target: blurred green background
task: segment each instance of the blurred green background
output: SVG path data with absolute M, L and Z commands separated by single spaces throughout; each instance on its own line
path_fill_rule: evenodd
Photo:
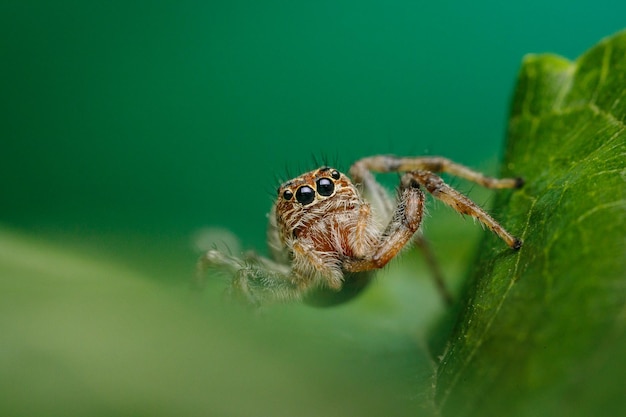
M 502 148 L 510 96 L 522 56 L 527 53 L 553 51 L 573 59 L 603 37 L 623 28 L 626 2 L 556 1 L 499 2 L 335 1 L 294 2 L 286 1 L 57 1 L 3 0 L 0 6 L 0 84 L 2 93 L 0 167 L 2 182 L 1 223 L 23 230 L 98 235 L 121 233 L 169 238 L 188 236 L 201 226 L 219 225 L 233 231 L 249 247 L 264 247 L 265 217 L 279 180 L 314 167 L 314 156 L 346 169 L 355 158 L 373 154 L 440 154 L 483 169 L 493 168 Z
M 0 1 L 0 179 L 0 342 L 0 404 L 19 415 L 67 415 L 67 409 L 79 414 L 136 415 L 206 414 L 217 407 L 228 411 L 217 415 L 252 415 L 258 401 L 270 407 L 275 389 L 294 388 L 293 399 L 281 404 L 291 415 L 319 415 L 349 401 L 354 415 L 382 415 L 392 403 L 398 412 L 424 407 L 420 392 L 431 384 L 432 364 L 422 345 L 429 312 L 442 311 L 429 281 L 415 283 L 414 275 L 425 268 L 416 258 L 389 266 L 383 275 L 394 275 L 396 286 L 365 295 L 368 302 L 337 311 L 283 306 L 268 314 L 271 320 L 250 324 L 241 312 L 187 299 L 187 292 L 151 285 L 152 281 L 185 284 L 192 274 L 198 251 L 193 242 L 198 231 L 208 226 L 232 230 L 244 248 L 265 249 L 266 215 L 280 181 L 314 167 L 317 158 L 345 170 L 357 158 L 378 153 L 441 155 L 495 174 L 505 135 L 509 102 L 522 56 L 530 52 L 555 52 L 573 59 L 607 35 L 623 28 L 626 3 L 581 1 L 474 2 L 354 1 L 281 2 L 277 1 Z M 436 222 L 439 210 L 432 210 L 424 229 L 431 236 L 448 278 L 460 280 L 480 229 L 447 213 L 452 222 Z M 299 409 L 310 385 L 322 401 Z M 242 401 L 241 382 L 258 396 Z M 217 302 L 223 281 L 206 297 Z M 491 196 L 478 193 L 478 201 L 488 206 Z M 240 414 L 228 408 L 235 403 L 244 405 Z M 267 375 L 285 379 L 267 384 Z M 461 190 L 475 191 L 461 182 Z M 267 330 L 268 338 L 254 336 Z

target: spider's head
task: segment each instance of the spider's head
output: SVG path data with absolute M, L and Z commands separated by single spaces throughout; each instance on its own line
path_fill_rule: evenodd
M 282 184 L 278 189 L 278 194 L 275 206 L 278 224 L 292 230 L 310 220 L 332 214 L 333 212 L 350 210 L 354 207 L 353 200 L 359 198 L 358 192 L 348 177 L 337 170 L 329 167 L 323 167 L 303 174 Z
M 345 193 L 346 189 L 352 191 L 354 187 L 349 179 L 343 174 L 334 168 L 326 167 L 321 167 L 319 169 L 305 173 L 300 176 L 283 183 L 278 189 L 278 204 L 294 205 L 298 205 L 302 207 L 308 207 L 313 206 L 328 199 L 332 199 L 337 194 Z

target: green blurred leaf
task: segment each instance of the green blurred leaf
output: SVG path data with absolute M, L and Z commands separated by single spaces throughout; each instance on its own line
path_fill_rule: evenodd
M 317 309 L 299 305 L 276 306 L 259 317 L 236 305 L 219 301 L 225 282 L 212 282 L 203 294 L 191 293 L 187 287 L 161 285 L 156 278 L 107 260 L 102 261 L 63 246 L 0 228 L 0 411 L 6 416 L 128 416 L 245 416 L 266 415 L 305 416 L 336 415 L 349 416 L 404 415 L 415 412 L 431 415 L 433 402 L 428 390 L 434 366 L 425 350 L 419 350 L 412 330 L 415 325 L 414 303 L 391 303 L 383 292 L 372 292 L 343 308 Z M 437 308 L 433 293 L 412 287 L 398 289 L 404 294 L 418 294 L 421 311 Z M 404 274 L 409 285 L 415 282 L 413 271 L 405 275 L 402 269 L 390 268 L 394 278 Z M 193 275 L 192 262 L 178 274 L 183 283 Z M 410 321 L 402 310 L 408 304 Z
M 626 234 L 626 168 L 626 31 L 602 41 L 573 63 L 554 55 L 530 55 L 524 60 L 512 106 L 508 143 L 503 175 L 521 175 L 528 181 L 522 190 L 497 194 L 494 210 L 498 210 L 506 228 L 524 238 L 524 247 L 516 254 L 508 252 L 490 235 L 483 240 L 458 319 L 438 371 L 436 400 L 445 416 L 626 415 L 626 255 L 624 241 Z

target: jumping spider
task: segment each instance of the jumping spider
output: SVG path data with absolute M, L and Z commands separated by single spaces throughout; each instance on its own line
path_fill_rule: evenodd
M 444 172 L 469 180 L 491 189 L 518 188 L 524 184 L 521 178 L 495 179 L 441 157 L 414 157 L 374 156 L 362 159 L 353 164 L 349 172 L 352 179 L 335 169 L 324 166 L 283 183 L 278 189 L 277 199 L 269 215 L 268 239 L 271 259 L 249 252 L 241 258 L 215 250 L 209 250 L 199 261 L 200 277 L 208 268 L 216 267 L 234 276 L 230 289 L 231 294 L 253 305 L 258 305 L 273 301 L 303 300 L 317 304 L 330 305 L 345 301 L 357 294 L 370 282 L 374 271 L 383 267 L 412 240 L 424 250 L 431 266 L 435 265 L 424 239 L 418 231 L 424 211 L 425 190 L 460 213 L 474 217 L 496 234 L 513 250 L 518 250 L 523 242 L 509 233 L 487 213 L 468 198 L 448 185 L 435 173 Z M 384 173 L 395 172 L 402 173 L 396 204 L 391 200 L 386 190 L 375 180 L 373 172 Z M 449 299 L 436 268 L 435 275 L 444 297 Z M 381 227 L 377 218 L 385 219 L 387 226 Z

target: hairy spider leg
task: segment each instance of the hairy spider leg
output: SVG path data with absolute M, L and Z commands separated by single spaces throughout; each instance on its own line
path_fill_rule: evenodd
M 473 182 L 490 189 L 521 188 L 524 184 L 523 179 L 519 177 L 515 178 L 498 178 L 490 177 L 472 169 L 442 157 L 404 157 L 386 156 L 382 155 L 364 158 L 354 163 L 349 171 L 351 175 L 360 174 L 366 171 L 370 171 L 383 173 L 396 172 L 407 172 L 419 170 L 428 171 L 435 173 L 447 173 Z
M 362 184 L 364 192 L 368 195 L 373 204 L 387 216 L 391 209 L 391 203 L 386 191 L 375 179 L 372 172 L 386 173 L 420 171 L 415 177 L 416 181 L 421 184 L 434 196 L 461 213 L 471 215 L 479 220 L 504 240 L 506 244 L 514 249 L 519 249 L 521 241 L 511 235 L 483 210 L 470 200 L 447 185 L 434 172 L 445 172 L 476 183 L 490 189 L 519 188 L 525 184 L 521 178 L 506 178 L 500 179 L 486 176 L 481 173 L 442 157 L 414 157 L 374 156 L 359 160 L 353 164 L 349 173 L 356 183 Z M 418 233 L 414 241 L 423 254 L 439 292 L 444 301 L 448 304 L 452 304 L 452 297 L 446 286 L 441 269 L 429 244 L 422 234 Z
M 477 219 L 503 240 L 508 246 L 517 251 L 523 245 L 521 240 L 513 236 L 486 212 L 471 200 L 448 185 L 437 175 L 429 171 L 417 170 L 410 173 L 416 181 L 423 185 L 433 196 L 448 205 L 461 214 L 469 215 Z
M 363 191 L 367 198 L 383 218 L 391 218 L 393 210 L 393 203 L 387 191 L 375 178 L 370 170 L 369 160 L 370 161 L 381 157 L 373 157 L 364 159 L 354 164 L 350 170 L 350 174 L 354 181 L 362 186 Z M 453 297 L 446 285 L 443 273 L 434 253 L 428 241 L 423 235 L 419 229 L 413 239 L 416 248 L 425 259 L 428 268 L 437 290 L 441 298 L 446 305 L 453 305 Z
M 235 277 L 227 291 L 229 295 L 242 301 L 246 304 L 257 307 L 269 302 L 282 301 L 296 301 L 302 299 L 302 288 L 293 277 L 290 267 L 276 262 L 252 252 L 247 252 L 244 259 L 224 254 L 217 250 L 210 250 L 198 260 L 197 271 L 197 283 L 202 283 L 208 269 L 216 269 Z
M 373 254 L 359 259 L 348 260 L 344 262 L 343 268 L 349 272 L 358 272 L 381 268 L 385 266 L 391 259 L 397 255 L 418 230 L 422 220 L 424 208 L 424 194 L 421 190 L 418 183 L 412 179 L 410 175 L 404 175 L 401 180 L 398 202 L 390 222 L 382 234 L 380 238 Z
M 361 175 L 366 171 L 373 180 L 373 175 L 368 171 L 381 172 L 411 172 L 414 179 L 436 198 L 440 200 L 461 214 L 467 214 L 475 218 L 490 229 L 510 247 L 516 250 L 521 247 L 522 241 L 509 233 L 485 211 L 468 198 L 445 183 L 435 172 L 446 172 L 474 182 L 487 188 L 495 189 L 508 188 L 520 188 L 524 183 L 521 178 L 509 178 L 499 179 L 485 176 L 478 172 L 444 158 L 436 157 L 400 158 L 391 156 L 376 156 L 359 160 L 352 167 L 350 171 L 352 175 Z
M 214 250 L 210 250 L 203 255 L 198 262 L 196 284 L 197 288 L 202 288 L 207 271 L 213 269 L 235 277 L 228 290 L 229 295 L 246 303 L 257 307 L 270 302 L 286 302 L 300 300 L 307 296 L 310 290 L 319 286 L 326 287 L 336 291 L 342 288 L 343 276 L 340 268 L 332 268 L 314 252 L 307 250 L 296 240 L 290 245 L 293 249 L 292 266 L 262 256 L 254 252 L 246 252 L 243 259 Z M 274 233 L 271 221 L 269 234 Z

